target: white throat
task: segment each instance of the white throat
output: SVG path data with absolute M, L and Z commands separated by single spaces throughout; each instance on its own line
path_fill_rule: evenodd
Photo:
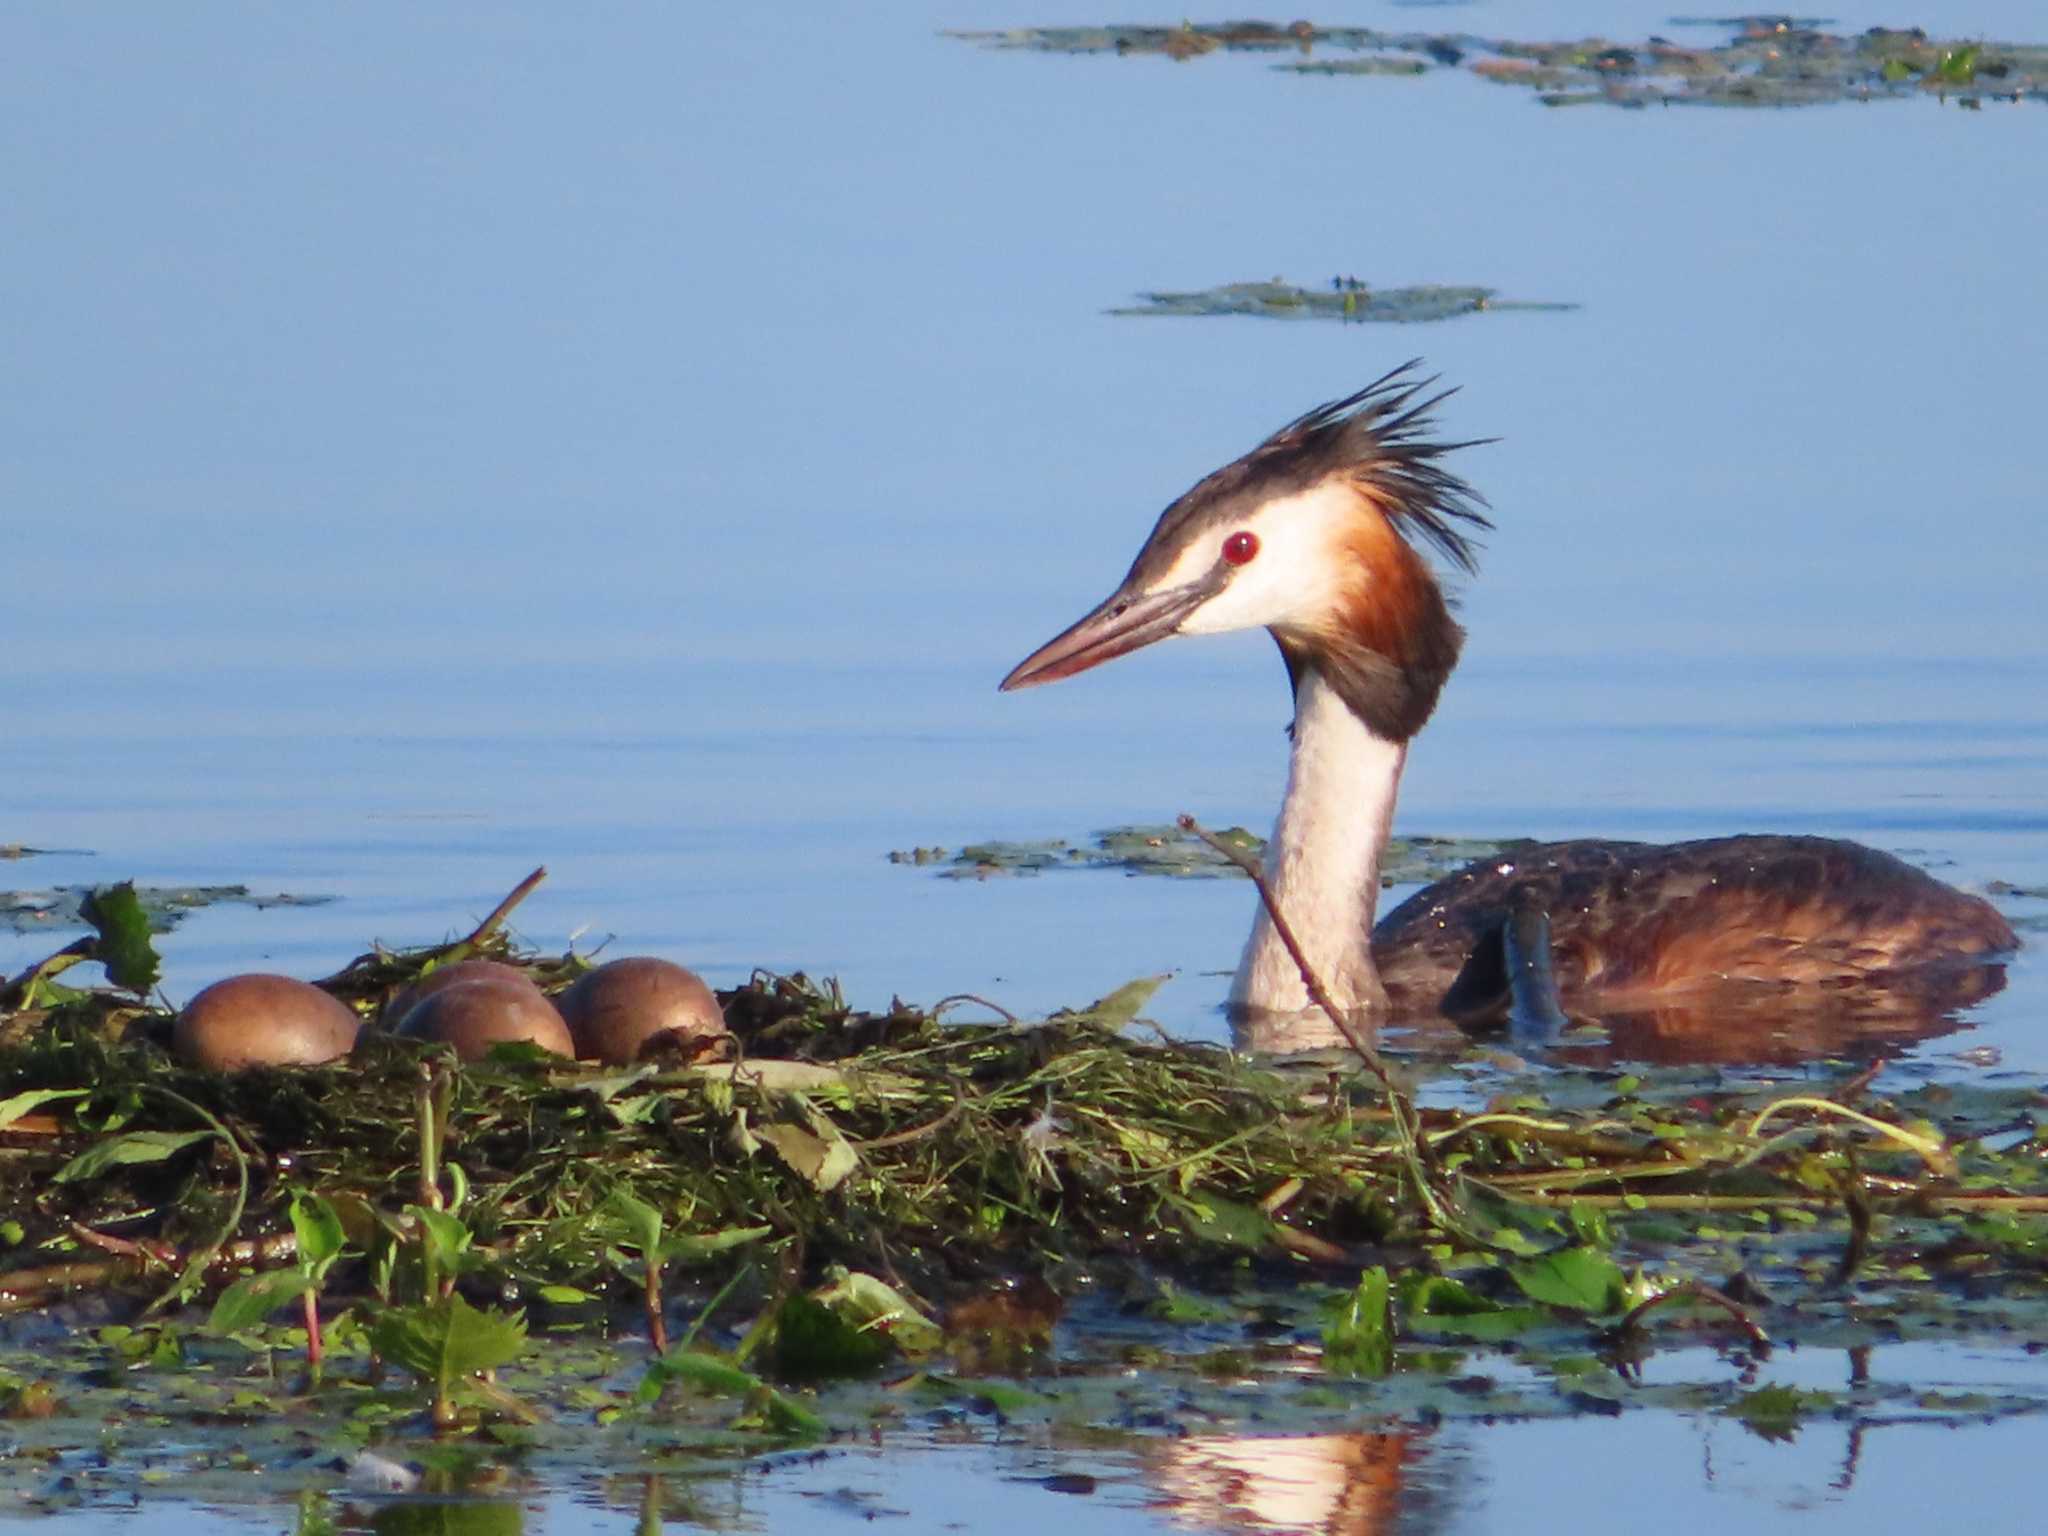
M 1341 1007 L 1379 1009 L 1385 1002 L 1369 950 L 1378 891 L 1381 853 L 1389 835 L 1407 745 L 1375 735 L 1312 668 L 1298 687 L 1289 780 L 1264 868 L 1277 903 L 1313 970 Z M 1261 904 L 1234 981 L 1230 1001 L 1235 1009 L 1293 1014 L 1311 1006 L 1302 976 Z

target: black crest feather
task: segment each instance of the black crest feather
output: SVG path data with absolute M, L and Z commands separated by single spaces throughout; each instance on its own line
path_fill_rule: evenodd
M 1168 564 L 1179 537 L 1212 520 L 1227 521 L 1241 515 L 1247 501 L 1303 492 L 1333 474 L 1348 473 L 1378 493 L 1389 520 L 1410 543 L 1425 543 L 1465 573 L 1476 570 L 1475 530 L 1491 529 L 1484 498 L 1439 462 L 1449 453 L 1493 440 L 1435 441 L 1433 410 L 1456 390 L 1429 393 L 1437 378 L 1416 376 L 1420 359 L 1405 363 L 1351 395 L 1319 406 L 1284 426 L 1242 457 L 1209 474 L 1164 511 L 1131 570 L 1131 578 L 1144 579 L 1149 563 Z
M 1458 391 L 1453 387 L 1430 393 L 1438 376 L 1416 377 L 1421 360 L 1413 358 L 1348 397 L 1320 405 L 1285 426 L 1230 468 L 1242 467 L 1251 474 L 1298 479 L 1305 485 L 1348 468 L 1383 494 L 1387 514 L 1410 541 L 1421 540 L 1466 573 L 1476 571 L 1476 546 L 1471 530 L 1492 529 L 1483 496 L 1439 462 L 1447 454 L 1494 439 L 1443 442 L 1433 438 L 1435 408 Z

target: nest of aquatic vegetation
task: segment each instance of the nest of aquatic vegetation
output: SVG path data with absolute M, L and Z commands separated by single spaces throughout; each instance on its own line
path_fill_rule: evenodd
M 934 1299 L 999 1278 L 1254 1261 L 1350 1272 L 1381 1262 L 1424 1267 L 1450 1251 L 1496 1254 L 1608 1241 L 1607 1216 L 1740 1217 L 1767 1231 L 1796 1216 L 1829 1246 L 1831 1272 L 1847 1275 L 1869 1251 L 1873 1213 L 1928 1223 L 1960 1211 L 2017 1226 L 1997 1239 L 2008 1261 L 2040 1269 L 2032 1221 L 2048 1204 L 2032 1091 L 1854 1107 L 1868 1081 L 1847 1076 L 1830 1100 L 1750 1083 L 1737 1091 L 1657 1090 L 1617 1073 L 1473 1112 L 1415 1111 L 1396 1085 L 1345 1059 L 1279 1063 L 1160 1037 L 1133 1023 L 1146 987 L 1040 1022 L 963 1023 L 942 1009 L 851 1010 L 831 986 L 766 974 L 722 998 L 731 1032 L 717 1059 L 664 1055 L 624 1069 L 566 1062 L 520 1046 L 462 1065 L 444 1048 L 372 1033 L 343 1064 L 223 1075 L 182 1067 L 163 1047 L 169 1016 L 95 994 L 0 1026 L 0 1311 L 45 1305 L 84 1288 L 162 1295 L 293 1258 L 292 1199 L 316 1194 L 341 1217 L 355 1254 L 333 1283 L 376 1288 L 378 1263 L 431 1209 L 457 1212 L 471 1244 L 462 1284 L 480 1296 L 628 1298 L 633 1288 L 619 1249 L 621 1201 L 656 1212 L 707 1290 L 753 1271 L 756 1291 L 789 1291 L 844 1265 Z M 448 950 L 368 954 L 326 984 L 367 1012 Z M 500 958 L 559 988 L 585 963 L 516 953 L 498 935 L 471 936 L 463 951 Z
M 1244 1243 L 1247 1222 L 1318 1253 L 1382 1236 L 1392 1227 L 1398 1183 L 1371 1110 L 1221 1049 L 1133 1038 L 1113 1013 L 1077 1012 L 1039 1023 L 965 1024 L 909 1007 L 862 1014 L 805 977 L 763 977 L 723 998 L 732 1034 L 720 1060 L 657 1058 L 624 1070 L 569 1063 L 516 1047 L 464 1066 L 438 1048 L 375 1034 L 336 1066 L 216 1074 L 181 1066 L 160 1044 L 168 1018 L 134 1011 L 114 1030 L 100 1008 L 58 1009 L 0 1052 L 0 1098 L 22 1110 L 0 1133 L 10 1174 L 0 1187 L 0 1212 L 17 1266 L 83 1244 L 136 1259 L 219 1246 L 229 1259 L 274 1251 L 291 1193 L 311 1190 L 338 1206 L 391 1210 L 424 1201 L 422 1132 L 439 1142 L 423 1159 L 507 1284 L 597 1286 L 607 1272 L 607 1203 L 621 1190 L 663 1211 L 674 1229 L 710 1233 L 766 1225 L 804 1271 L 841 1263 L 930 1283 L 1120 1255 L 1164 1256 Z M 386 953 L 343 973 L 345 994 L 383 996 L 419 967 Z M 556 984 L 577 967 L 492 946 L 486 950 Z

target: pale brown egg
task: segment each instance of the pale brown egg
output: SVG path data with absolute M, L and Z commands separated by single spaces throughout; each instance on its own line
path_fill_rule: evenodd
M 465 1062 L 481 1059 L 502 1042 L 528 1042 L 568 1059 L 575 1055 L 574 1043 L 558 1010 L 522 975 L 512 982 L 497 978 L 472 979 L 448 984 L 417 1002 L 399 1022 L 399 1034 L 448 1043 Z
M 213 1070 L 230 1071 L 253 1066 L 310 1065 L 332 1061 L 351 1052 L 362 1024 L 357 1014 L 333 996 L 305 982 L 280 975 L 253 973 L 228 977 L 209 986 L 193 997 L 174 1023 L 173 1044 L 176 1054 L 190 1063 Z
M 692 971 L 668 961 L 648 956 L 614 960 L 586 974 L 559 996 L 561 1011 L 575 1040 L 578 1057 L 621 1066 L 637 1059 L 644 1045 L 656 1035 L 673 1034 L 688 1039 L 727 1033 L 722 1011 L 708 986 Z
M 493 981 L 538 991 L 525 972 L 514 966 L 490 959 L 470 959 L 439 967 L 395 993 L 380 1015 L 386 1028 L 399 1029 L 408 1013 L 425 999 L 450 986 L 473 981 Z

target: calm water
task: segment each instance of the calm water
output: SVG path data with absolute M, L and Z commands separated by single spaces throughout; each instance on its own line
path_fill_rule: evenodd
M 6 867 L 11 884 L 231 882 L 342 898 L 321 909 L 203 912 L 166 945 L 173 999 L 233 968 L 326 972 L 375 939 L 413 944 L 469 924 L 536 863 L 553 876 L 520 914 L 526 939 L 670 954 L 728 985 L 758 966 L 839 975 L 858 1004 L 974 990 L 1026 1011 L 1086 1001 L 1140 972 L 1179 971 L 1157 1010 L 1172 1027 L 1207 1036 L 1250 911 L 1243 886 L 1084 876 L 962 885 L 886 864 L 887 849 L 1170 818 L 1265 824 L 1284 775 L 1285 687 L 1262 637 L 1174 644 L 1059 688 L 999 699 L 994 681 L 1115 583 L 1160 505 L 1286 418 L 1419 352 L 1458 385 L 1446 429 L 1502 441 L 1462 457 L 1500 523 L 1464 603 L 1468 657 L 1412 760 L 1400 825 L 1438 833 L 1671 836 L 1766 828 L 1844 833 L 1909 853 L 1960 883 L 2048 886 L 2048 544 L 2040 533 L 2039 344 L 2048 112 L 1897 104 L 1788 113 L 1551 111 L 1474 79 L 1296 80 L 1257 60 L 1054 59 L 973 51 L 936 29 L 1105 18 L 970 5 L 829 17 L 507 6 L 313 13 L 221 6 L 200 14 L 14 6 L 3 24 L 0 489 L 9 513 L 0 632 L 0 841 L 93 851 Z M 1343 271 L 1380 283 L 1466 281 L 1585 308 L 1406 328 L 1112 319 L 1099 312 L 1140 288 Z M 1456 1446 L 1455 1525 L 1485 1531 L 1526 1506 L 1575 1507 L 1581 1463 L 1616 1464 L 1603 1432 L 1576 1425 L 1459 1432 L 1420 1449 L 1418 1479 Z M 1881 1531 L 1919 1523 L 1910 1500 L 1828 1494 L 1835 1452 L 1725 1444 L 1714 1491 L 1766 1526 L 1812 1504 Z M 1613 3 L 1347 13 L 1367 25 L 1641 38 L 1663 15 Z M 2048 1072 L 2048 974 L 2036 945 L 1966 1039 Z M 898 1447 L 843 1477 L 960 1481 L 962 1515 L 919 1501 L 915 1525 L 962 1518 L 1015 1467 L 982 1451 Z M 1983 1463 L 1975 1494 L 2018 1486 L 2012 1428 L 1896 1435 Z M 1648 1418 L 1628 1475 L 1699 1466 L 1705 1429 Z M 1938 29 L 2041 40 L 2037 10 L 2009 0 L 1948 10 Z M 1047 1503 L 1126 1532 L 1175 1520 L 1138 1497 Z M 1838 28 L 1927 20 L 1854 4 Z M 52 945 L 0 937 L 8 970 Z

